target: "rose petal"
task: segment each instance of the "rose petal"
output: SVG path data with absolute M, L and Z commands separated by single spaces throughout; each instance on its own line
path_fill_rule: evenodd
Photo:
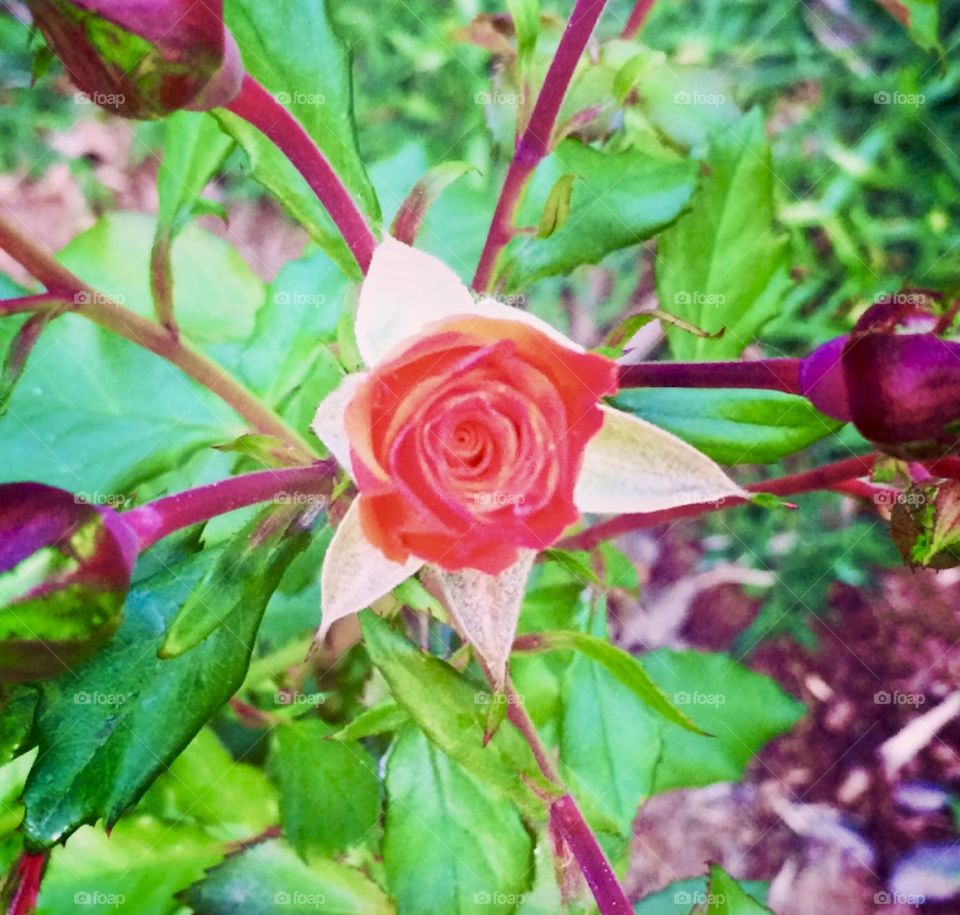
M 636 417 L 602 405 L 604 416 L 603 428 L 588 443 L 574 495 L 578 509 L 582 512 L 613 514 L 656 511 L 684 505 L 709 502 L 728 497 L 750 497 L 747 493 L 729 478 L 716 463 L 680 439 Z
M 417 572 L 423 564 L 422 560 L 412 557 L 405 563 L 396 563 L 386 558 L 381 551 L 369 542 L 362 530 L 359 518 L 359 506 L 360 496 L 351 506 L 338 527 L 324 558 L 321 576 L 322 621 L 317 636 L 318 641 L 323 639 L 333 623 L 365 608 Z
M 373 367 L 395 346 L 404 340 L 422 334 L 428 325 L 441 323 L 456 317 L 471 315 L 502 320 L 514 320 L 535 328 L 560 344 L 577 352 L 585 352 L 582 348 L 544 321 L 520 309 L 489 298 L 476 301 L 452 269 L 433 256 L 386 236 L 375 252 L 367 275 L 361 287 L 356 314 L 355 331 L 358 348 L 367 365 Z
M 536 553 L 532 550 L 521 550 L 519 560 L 497 576 L 470 569 L 450 572 L 429 566 L 429 581 L 435 584 L 438 595 L 447 607 L 458 630 L 472 646 L 491 674 L 495 691 L 502 692 L 505 687 L 507 662 L 513 643 L 525 588 Z
M 468 312 L 473 303 L 470 293 L 454 272 L 437 258 L 386 236 L 375 251 L 368 273 L 361 286 L 356 315 L 355 332 L 359 351 L 368 366 L 375 366 L 387 352 L 401 340 L 418 334 L 425 324 Z
M 350 445 L 346 429 L 345 416 L 348 405 L 367 376 L 367 373 L 354 373 L 344 377 L 336 389 L 321 401 L 311 425 L 313 431 L 347 473 L 354 476 L 350 455 Z

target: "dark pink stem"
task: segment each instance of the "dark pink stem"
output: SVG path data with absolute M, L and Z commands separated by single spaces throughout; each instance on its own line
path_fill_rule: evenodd
M 363 272 L 367 272 L 376 244 L 376 239 L 360 210 L 347 189 L 321 150 L 296 120 L 266 89 L 250 76 L 245 75 L 239 95 L 226 108 L 259 129 L 280 149 L 300 172 L 329 213 Z
M 529 176 L 548 153 L 554 126 L 569 84 L 607 0 L 577 0 L 554 56 L 526 127 L 519 140 L 507 173 L 473 281 L 473 289 L 482 292 L 488 289 L 498 256 L 513 235 L 513 219 L 524 187 Z
M 297 504 L 329 493 L 336 473 L 336 464 L 332 461 L 320 461 L 308 466 L 259 471 L 189 490 L 153 501 L 123 514 L 124 523 L 137 535 L 141 553 L 161 539 L 176 531 L 244 507 L 270 501 Z
M 71 304 L 69 298 L 48 292 L 3 300 L 0 300 L 0 317 L 17 314 L 42 311 L 57 307 L 70 308 Z
M 798 374 L 803 360 L 782 358 L 752 361 L 686 363 L 654 362 L 620 366 L 619 383 L 622 388 L 657 387 L 698 388 L 740 388 L 773 390 L 802 395 Z
M 16 864 L 15 875 L 16 887 L 10 899 L 7 909 L 7 915 L 31 915 L 35 912 L 42 881 L 48 858 L 48 852 L 30 853 L 24 852 Z
M 621 37 L 627 39 L 634 37 L 641 29 L 654 5 L 655 0 L 637 0 L 626 25 L 622 33 Z
M 550 821 L 551 831 L 562 838 L 573 854 L 591 890 L 601 915 L 626 915 L 633 910 L 617 878 L 592 832 L 569 794 L 565 794 L 550 805 Z
M 572 550 L 590 550 L 609 539 L 629 532 L 653 527 L 685 518 L 692 518 L 712 511 L 743 504 L 747 500 L 737 497 L 731 497 L 715 502 L 687 505 L 655 512 L 624 514 L 594 525 L 559 542 L 557 548 Z M 745 488 L 751 492 L 787 496 L 831 488 L 870 473 L 877 458 L 877 454 L 869 454 L 832 463 L 809 471 L 751 484 Z

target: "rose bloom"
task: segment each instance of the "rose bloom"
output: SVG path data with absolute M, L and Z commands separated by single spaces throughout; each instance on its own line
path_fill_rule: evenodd
M 319 406 L 312 428 L 355 481 L 359 494 L 339 525 L 326 554 L 321 579 L 323 611 L 322 636 L 334 621 L 368 606 L 424 567 L 462 632 L 501 677 L 530 566 L 537 552 L 554 544 L 582 512 L 609 513 L 653 511 L 745 494 L 713 461 L 666 431 L 600 403 L 617 388 L 617 366 L 608 359 L 588 352 L 538 318 L 490 299 L 476 299 L 448 266 L 389 237 L 377 249 L 359 295 L 355 326 L 358 348 L 370 371 L 350 374 Z

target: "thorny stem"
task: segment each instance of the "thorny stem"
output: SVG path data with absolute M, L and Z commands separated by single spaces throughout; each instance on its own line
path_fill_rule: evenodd
M 473 288 L 479 292 L 487 291 L 500 253 L 513 236 L 512 223 L 523 190 L 530 175 L 548 153 L 554 126 L 567 89 L 593 30 L 607 0 L 577 0 L 548 71 L 528 122 L 518 142 L 506 175 L 473 281 Z
M 309 466 L 257 471 L 167 496 L 133 509 L 123 515 L 124 522 L 138 537 L 141 552 L 171 533 L 243 507 L 270 501 L 302 505 L 328 495 L 337 471 L 337 465 L 332 461 L 319 461 Z
M 550 803 L 550 829 L 569 846 L 597 903 L 601 915 L 617 915 L 633 912 L 627 898 L 602 850 L 571 795 L 566 793 Z M 534 725 L 525 710 L 514 688 L 508 681 L 506 691 L 508 719 L 521 733 L 530 747 L 543 776 L 553 784 L 562 788 L 562 782 L 541 741 Z
M 744 388 L 781 391 L 802 396 L 799 375 L 802 359 L 779 358 L 754 361 L 709 362 L 691 363 L 648 362 L 631 365 L 622 365 L 619 370 L 619 383 L 622 388 L 657 387 L 696 388 Z
M 691 518 L 717 510 L 743 504 L 748 500 L 740 497 L 730 497 L 714 502 L 696 504 L 647 513 L 623 514 L 592 526 L 559 542 L 557 548 L 572 550 L 590 550 L 607 540 L 632 531 L 644 529 L 686 518 Z M 805 472 L 748 485 L 745 489 L 755 493 L 768 493 L 779 496 L 795 495 L 830 488 L 870 473 L 877 458 L 875 453 L 831 463 Z
M 633 38 L 641 29 L 654 5 L 655 0 L 637 0 L 626 25 L 621 33 L 621 37 L 625 39 Z
M 362 271 L 366 274 L 376 245 L 376 239 L 356 203 L 328 160 L 295 118 L 266 89 L 250 76 L 245 75 L 239 95 L 226 106 L 226 110 L 244 119 L 263 133 L 282 151 L 301 174 L 329 213 Z
M 173 337 L 161 326 L 121 306 L 112 298 L 94 289 L 57 262 L 52 255 L 0 217 L 0 248 L 6 251 L 48 289 L 48 293 L 14 300 L 17 304 L 10 313 L 21 310 L 33 299 L 33 311 L 66 303 L 70 309 L 108 330 L 152 352 L 181 369 L 184 373 L 219 397 L 232 408 L 254 429 L 283 442 L 291 463 L 306 463 L 315 459 L 316 453 L 312 446 L 273 411 L 214 361 Z

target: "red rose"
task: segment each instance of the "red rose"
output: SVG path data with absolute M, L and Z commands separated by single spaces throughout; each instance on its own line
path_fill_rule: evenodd
M 605 357 L 574 351 L 531 326 L 515 321 L 468 316 L 435 327 L 406 343 L 368 374 L 347 407 L 346 426 L 355 478 L 361 494 L 360 519 L 364 533 L 389 559 L 402 563 L 412 554 L 444 569 L 472 568 L 495 575 L 515 562 L 520 547 L 538 550 L 552 544 L 579 515 L 573 496 L 587 442 L 599 431 L 604 418 L 597 401 L 616 391 L 616 365 Z

